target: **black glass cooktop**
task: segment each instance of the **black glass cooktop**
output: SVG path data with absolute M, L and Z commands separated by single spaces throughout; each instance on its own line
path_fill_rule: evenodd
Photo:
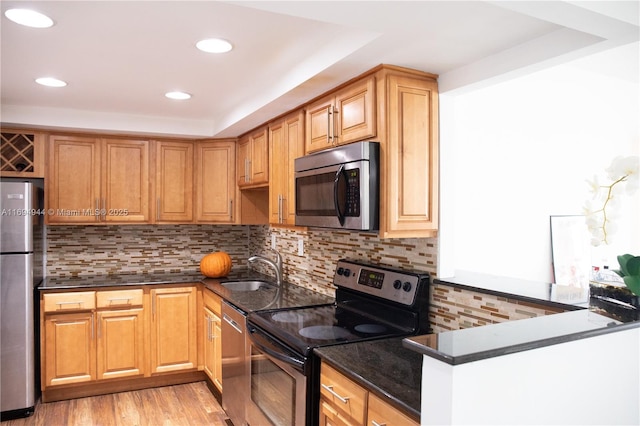
M 302 354 L 308 355 L 314 347 L 324 346 L 389 337 L 409 335 L 413 332 L 412 328 L 392 323 L 376 317 L 352 310 L 347 307 L 338 305 L 326 305 L 306 308 L 252 312 L 248 316 L 248 323 L 258 327 L 270 334 Z

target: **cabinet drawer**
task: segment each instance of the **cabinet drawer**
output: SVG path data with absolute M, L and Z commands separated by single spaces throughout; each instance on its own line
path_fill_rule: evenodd
M 143 299 L 143 289 L 127 289 L 125 290 L 98 291 L 96 297 L 98 308 L 113 308 L 124 307 L 141 306 Z
M 364 424 L 366 417 L 366 403 L 368 391 L 344 376 L 336 370 L 329 366 L 323 363 L 321 369 L 321 396 L 330 402 L 333 407 L 344 413 L 356 423 L 360 424 Z
M 43 295 L 44 307 L 44 312 L 78 311 L 85 310 L 90 310 L 95 308 L 95 291 L 88 291 L 86 292 L 76 292 L 54 293 L 47 293 Z
M 415 421 L 408 416 L 393 407 L 375 395 L 373 394 L 369 394 L 368 405 L 368 424 L 373 425 L 377 424 L 381 425 L 385 424 L 389 425 L 404 426 L 418 426 L 418 422 Z

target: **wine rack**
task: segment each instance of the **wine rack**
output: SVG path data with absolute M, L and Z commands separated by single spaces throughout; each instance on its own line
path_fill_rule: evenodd
M 1 133 L 0 148 L 0 174 L 3 176 L 19 176 L 42 177 L 43 173 L 42 166 L 42 160 L 43 149 L 41 138 L 39 134 L 26 132 L 6 131 L 4 129 Z

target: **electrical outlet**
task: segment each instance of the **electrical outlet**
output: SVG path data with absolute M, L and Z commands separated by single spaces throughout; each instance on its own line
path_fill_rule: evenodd
M 304 243 L 302 238 L 301 237 L 298 241 L 298 253 L 296 253 L 300 256 L 304 255 Z
M 271 248 L 275 250 L 276 248 L 276 234 L 272 234 L 271 237 Z

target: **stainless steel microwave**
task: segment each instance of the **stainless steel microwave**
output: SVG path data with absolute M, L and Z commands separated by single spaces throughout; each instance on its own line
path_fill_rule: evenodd
M 301 226 L 370 231 L 379 230 L 379 185 L 380 151 L 378 142 L 367 141 L 348 144 L 295 159 L 295 189 L 296 193 L 295 224 Z

